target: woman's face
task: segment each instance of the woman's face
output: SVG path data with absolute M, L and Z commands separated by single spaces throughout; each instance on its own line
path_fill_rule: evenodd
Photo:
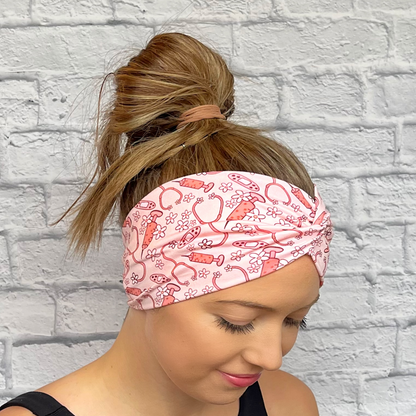
M 243 391 L 242 389 L 229 384 L 218 371 L 234 374 L 251 374 L 278 370 L 282 364 L 282 357 L 290 351 L 296 340 L 299 328 L 292 322 L 302 320 L 319 294 L 319 277 L 311 258 L 306 254 L 292 263 L 270 274 L 246 283 L 192 299 L 176 303 L 147 313 L 145 327 L 147 343 L 161 368 L 174 384 L 189 395 L 202 401 L 219 402 L 233 390 Z M 257 309 L 226 302 L 225 301 L 240 300 L 258 303 L 274 310 Z M 246 326 L 244 332 L 232 332 L 221 325 L 222 319 L 239 326 Z

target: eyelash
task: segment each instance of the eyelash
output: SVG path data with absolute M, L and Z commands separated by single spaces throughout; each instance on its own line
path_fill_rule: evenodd
M 229 331 L 232 333 L 242 333 L 246 334 L 251 332 L 255 329 L 252 323 L 242 326 L 233 324 L 225 320 L 225 319 L 221 317 L 216 321 L 219 327 L 225 328 L 225 331 Z M 298 321 L 291 318 L 286 318 L 285 320 L 286 326 L 295 326 L 303 330 L 307 329 L 306 319 L 308 318 L 303 318 L 302 321 Z

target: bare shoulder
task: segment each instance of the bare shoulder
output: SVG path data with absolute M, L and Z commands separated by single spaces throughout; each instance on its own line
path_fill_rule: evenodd
M 284 371 L 279 370 L 274 372 L 268 372 L 263 374 L 259 381 L 260 386 L 265 404 L 266 409 L 269 416 L 296 416 L 300 415 L 305 416 L 319 416 L 319 412 L 314 394 L 306 384 L 296 377 Z
M 0 416 L 33 416 L 33 413 L 25 408 L 24 408 L 20 406 L 12 406 L 0 411 Z

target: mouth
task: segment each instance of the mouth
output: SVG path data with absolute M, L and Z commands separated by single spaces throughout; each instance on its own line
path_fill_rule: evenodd
M 222 372 L 220 371 L 222 375 L 227 381 L 235 386 L 240 387 L 246 387 L 253 384 L 260 378 L 261 374 L 262 373 L 252 374 L 241 374 L 235 375 L 227 373 Z

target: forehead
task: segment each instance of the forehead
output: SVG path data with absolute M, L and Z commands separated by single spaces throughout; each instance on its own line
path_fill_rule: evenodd
M 276 307 L 276 303 L 286 303 L 288 306 L 296 304 L 302 306 L 313 301 L 319 292 L 319 275 L 310 256 L 306 255 L 276 271 L 251 281 L 218 291 L 212 293 L 206 296 L 200 296 L 201 302 L 208 304 L 214 303 L 219 300 L 233 300 L 238 299 L 257 302 Z M 220 279 L 216 282 L 220 285 Z

